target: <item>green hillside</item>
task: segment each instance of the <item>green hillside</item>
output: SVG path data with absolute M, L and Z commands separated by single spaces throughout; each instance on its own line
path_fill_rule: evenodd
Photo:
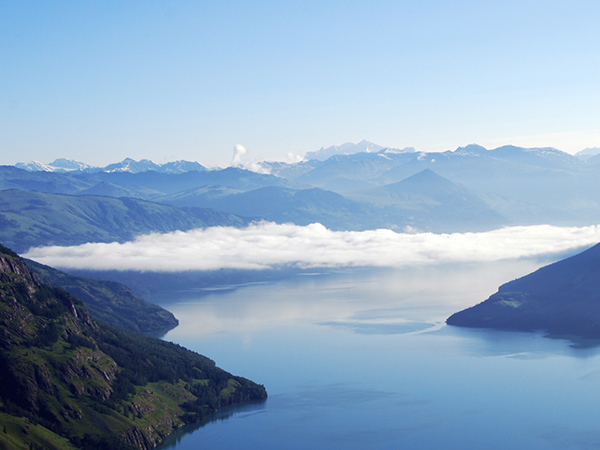
M 186 423 L 196 422 L 226 405 L 267 398 L 264 387 L 221 370 L 209 359 L 174 344 L 140 334 L 120 330 L 96 323 L 79 300 L 62 289 L 40 284 L 34 278 L 23 261 L 13 252 L 0 245 L 0 371 L 2 378 L 0 385 L 0 419 L 4 429 L 0 429 L 0 445 L 8 449 L 30 448 L 85 449 L 151 449 L 174 429 Z

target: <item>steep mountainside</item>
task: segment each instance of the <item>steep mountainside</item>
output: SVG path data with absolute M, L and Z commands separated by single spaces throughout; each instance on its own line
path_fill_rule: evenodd
M 542 268 L 529 275 L 502 285 L 497 292 L 484 302 L 455 314 L 446 320 L 449 325 L 468 327 L 508 329 L 525 331 L 544 330 L 555 335 L 567 335 L 598 339 L 600 335 L 600 244 L 577 255 Z
M 176 345 L 139 334 L 121 331 L 96 323 L 80 301 L 60 288 L 51 288 L 36 281 L 20 258 L 6 247 L 0 247 L 0 371 L 2 378 L 0 385 L 0 419 L 7 425 L 0 435 L 0 445 L 9 448 L 38 448 L 57 449 L 74 447 L 87 450 L 136 449 L 151 449 L 174 429 L 186 423 L 198 421 L 225 405 L 267 398 L 263 387 L 243 378 L 234 376 L 216 367 L 213 361 Z
M 218 225 L 239 226 L 247 225 L 247 220 L 228 214 L 205 209 L 191 208 L 185 209 L 129 198 L 116 198 L 88 196 L 79 197 L 18 190 L 0 191 L 0 240 L 21 253 L 33 246 L 50 245 L 76 245 L 88 242 L 123 242 L 132 239 L 141 234 L 182 230 Z
M 116 328 L 145 333 L 154 333 L 163 332 L 178 325 L 178 321 L 170 312 L 135 295 L 133 291 L 124 285 L 113 281 L 97 280 L 72 276 L 48 266 L 43 265 L 31 260 L 25 260 L 28 268 L 34 275 L 37 280 L 50 286 L 61 287 L 81 300 L 89 311 L 93 318 Z

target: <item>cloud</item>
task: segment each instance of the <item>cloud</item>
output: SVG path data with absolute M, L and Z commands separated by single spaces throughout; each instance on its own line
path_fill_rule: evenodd
M 247 152 L 246 148 L 240 144 L 235 144 L 237 145 L 234 145 L 232 161 L 231 162 L 231 166 L 236 167 L 240 166 L 241 164 L 241 160 L 242 158 Z
M 262 174 L 269 174 L 270 172 L 269 168 L 262 166 L 258 161 L 246 162 L 242 161 L 243 156 L 247 153 L 247 149 L 239 143 L 234 146 L 233 158 L 232 156 L 231 167 L 236 167 Z
M 549 225 L 510 227 L 488 232 L 443 234 L 423 233 L 399 233 L 386 229 L 359 232 L 349 231 L 332 231 L 317 223 L 305 226 L 259 222 L 245 228 L 217 227 L 160 234 L 145 235 L 127 243 L 89 243 L 77 246 L 63 247 L 56 246 L 33 248 L 23 256 L 54 267 L 102 270 L 129 270 L 170 272 L 190 270 L 214 270 L 223 268 L 242 269 L 265 269 L 286 265 L 304 268 L 358 266 L 399 267 L 411 265 L 468 262 L 480 262 L 538 256 L 568 251 L 600 242 L 600 226 L 576 227 L 558 227 Z

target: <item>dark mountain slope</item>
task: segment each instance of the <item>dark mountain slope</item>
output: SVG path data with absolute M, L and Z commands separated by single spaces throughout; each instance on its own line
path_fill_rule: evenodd
M 507 329 L 526 331 L 543 330 L 556 335 L 570 335 L 596 339 L 600 338 L 600 243 L 582 253 L 542 268 L 535 272 L 524 277 L 502 285 L 497 292 L 484 302 L 453 315 L 446 320 L 449 325 L 468 327 Z
M 198 421 L 224 405 L 267 398 L 264 388 L 243 378 L 234 376 L 216 367 L 213 361 L 174 344 L 97 324 L 80 301 L 60 288 L 52 288 L 36 282 L 24 262 L 13 252 L 0 245 L 0 371 L 2 378 L 0 385 L 0 418 L 13 417 L 0 442 L 21 439 L 21 443 L 30 446 L 44 438 L 55 440 L 56 435 L 68 438 L 75 447 L 86 450 L 137 449 L 151 449 L 175 428 L 185 423 Z M 32 427 L 37 427 L 33 436 L 25 442 L 16 425 L 24 417 Z M 45 448 L 67 448 L 57 444 Z
M 50 245 L 76 245 L 88 242 L 123 242 L 151 232 L 165 232 L 211 226 L 244 226 L 248 221 L 228 214 L 210 210 L 194 208 L 183 209 L 136 199 L 87 196 L 70 196 L 18 190 L 0 191 L 0 240 L 21 253 L 33 246 Z
M 82 301 L 94 319 L 101 321 L 116 328 L 145 333 L 155 333 L 175 327 L 179 323 L 173 314 L 157 305 L 150 303 L 135 295 L 133 291 L 123 284 L 111 281 L 89 279 L 72 276 L 48 266 L 26 259 L 27 267 L 41 283 L 62 288 Z

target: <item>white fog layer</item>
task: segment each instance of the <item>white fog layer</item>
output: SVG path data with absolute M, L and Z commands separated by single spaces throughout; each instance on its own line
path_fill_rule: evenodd
M 574 227 L 560 227 L 545 225 L 509 227 L 487 232 L 473 233 L 438 234 L 428 233 L 406 234 L 384 229 L 358 232 L 350 231 L 332 231 L 319 224 L 303 226 L 262 222 L 244 228 L 216 227 L 188 231 L 145 235 L 127 243 L 90 243 L 69 247 L 50 246 L 31 249 L 23 256 L 54 267 L 101 270 L 178 271 L 192 270 L 241 269 L 265 269 L 282 265 L 291 265 L 302 268 L 358 266 L 401 267 L 406 265 L 463 262 L 478 262 L 529 257 L 562 252 L 600 243 L 600 226 Z

